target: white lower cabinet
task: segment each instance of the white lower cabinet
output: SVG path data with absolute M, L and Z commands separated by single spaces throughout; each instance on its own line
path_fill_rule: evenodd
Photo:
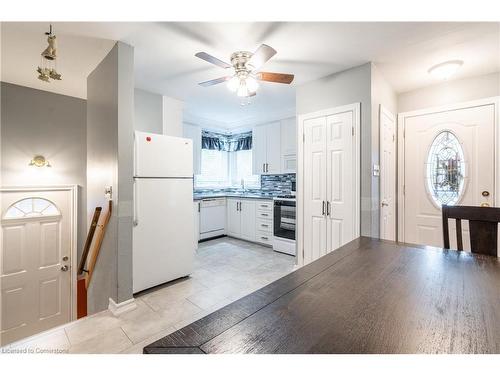
M 241 201 L 238 199 L 233 199 L 227 198 L 227 223 L 226 227 L 227 229 L 227 235 L 235 237 L 241 237 L 241 215 L 239 210 L 239 206 Z
M 272 201 L 231 198 L 227 198 L 227 235 L 249 241 L 257 242 L 271 246 L 272 244 Z
M 241 232 L 241 238 L 250 241 L 255 241 L 256 227 L 256 219 L 255 215 L 256 209 L 256 202 L 249 200 L 240 200 Z

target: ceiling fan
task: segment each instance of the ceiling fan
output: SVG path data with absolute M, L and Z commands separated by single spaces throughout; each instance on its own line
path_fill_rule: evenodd
M 294 78 L 294 74 L 289 74 L 265 72 L 261 72 L 260 68 L 278 52 L 264 43 L 253 53 L 246 51 L 238 51 L 233 53 L 230 58 L 231 64 L 225 62 L 205 52 L 197 52 L 195 56 L 226 70 L 226 75 L 223 77 L 199 83 L 200 86 L 206 87 L 218 84 L 227 81 L 227 85 L 230 90 L 237 93 L 238 97 L 250 97 L 256 95 L 256 91 L 258 87 L 258 81 L 272 82 L 286 84 L 290 84 Z

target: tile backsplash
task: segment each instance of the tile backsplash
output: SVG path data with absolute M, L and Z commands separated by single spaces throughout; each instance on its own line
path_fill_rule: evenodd
M 269 195 L 279 195 L 290 194 L 292 183 L 296 181 L 296 173 L 288 173 L 290 174 L 267 175 L 261 175 L 261 188 L 259 189 L 255 188 L 247 189 L 245 190 L 252 193 L 257 193 Z M 227 188 L 225 189 L 195 189 L 193 193 L 237 192 L 242 190 L 238 188 Z
M 288 173 L 290 174 L 268 175 L 261 175 L 261 191 L 265 192 L 269 191 L 274 193 L 275 192 L 281 194 L 290 194 L 292 183 L 296 181 L 296 173 Z

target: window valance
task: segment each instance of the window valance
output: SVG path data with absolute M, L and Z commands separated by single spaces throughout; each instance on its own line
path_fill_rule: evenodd
M 216 150 L 221 151 L 233 151 L 248 150 L 252 149 L 252 131 L 238 134 L 229 135 L 202 130 L 202 149 Z

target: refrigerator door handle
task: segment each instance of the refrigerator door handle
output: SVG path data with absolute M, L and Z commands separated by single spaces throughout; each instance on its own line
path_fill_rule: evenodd
M 137 189 L 138 189 L 137 185 L 138 185 L 136 180 L 134 180 L 133 187 L 133 226 L 137 226 L 139 224 L 138 219 L 138 194 Z

